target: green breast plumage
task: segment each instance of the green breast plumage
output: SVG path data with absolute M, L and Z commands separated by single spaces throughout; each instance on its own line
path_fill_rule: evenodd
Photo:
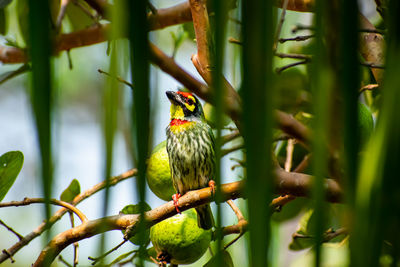
M 183 194 L 187 191 L 202 188 L 208 186 L 208 180 L 213 179 L 215 162 L 215 156 L 214 147 L 215 145 L 213 132 L 208 124 L 203 122 L 196 121 L 191 123 L 190 127 L 184 126 L 180 129 L 170 129 L 177 126 L 169 126 L 167 129 L 167 148 L 174 187 L 178 193 Z

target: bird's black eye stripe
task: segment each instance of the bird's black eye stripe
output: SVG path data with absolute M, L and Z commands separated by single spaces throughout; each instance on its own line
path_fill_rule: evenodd
M 193 105 L 194 103 L 192 99 L 190 98 L 188 98 L 187 102 L 189 105 Z

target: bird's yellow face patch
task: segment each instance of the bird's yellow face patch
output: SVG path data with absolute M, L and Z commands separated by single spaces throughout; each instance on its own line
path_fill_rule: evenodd
M 184 113 L 182 107 L 178 105 L 172 104 L 171 103 L 170 110 L 170 115 L 171 119 L 177 119 L 184 120 Z

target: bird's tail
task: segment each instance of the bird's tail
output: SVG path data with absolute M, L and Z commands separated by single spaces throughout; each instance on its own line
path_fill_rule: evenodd
M 197 207 L 196 209 L 198 216 L 198 226 L 203 229 L 208 230 L 212 228 L 214 224 L 214 220 L 212 212 L 209 204 L 208 204 Z

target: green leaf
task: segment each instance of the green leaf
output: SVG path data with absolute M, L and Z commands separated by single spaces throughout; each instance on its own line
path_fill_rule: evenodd
M 288 245 L 291 250 L 300 250 L 308 248 L 312 246 L 315 242 L 311 235 L 315 226 L 315 221 L 314 210 L 310 209 L 309 209 L 300 219 L 298 228 L 296 232 L 293 236 L 292 242 Z
M 5 35 L 6 31 L 6 17 L 5 10 L 1 8 L 0 9 L 0 33 L 1 35 Z
M 4 154 L 0 157 L 0 201 L 3 199 L 15 181 L 22 167 L 24 159 L 23 153 L 19 151 L 11 151 Z
M 299 214 L 309 202 L 309 199 L 305 198 L 298 198 L 288 203 L 283 206 L 281 211 L 277 212 L 274 212 L 271 218 L 271 219 L 275 221 L 280 222 L 286 221 L 293 218 Z
M 82 8 L 76 5 L 71 2 L 67 7 L 66 10 L 66 14 L 68 17 L 74 31 L 81 30 L 93 25 L 95 22 L 89 15 L 84 12 Z M 79 2 L 82 6 L 88 10 L 92 10 L 91 9 L 87 4 L 85 1 L 79 1 Z
M 225 250 L 223 251 L 222 252 L 222 259 L 223 265 L 217 267 L 232 267 L 234 266 L 232 258 L 230 254 Z M 212 257 L 203 267 L 216 267 L 217 265 L 217 259 L 216 255 Z
M 73 179 L 68 187 L 64 190 L 60 196 L 60 200 L 70 203 L 71 203 L 76 196 L 80 194 L 81 191 L 79 181 L 75 179 Z
M 193 26 L 193 22 L 188 22 L 183 24 L 182 25 L 183 29 L 187 34 L 189 40 L 194 41 L 196 37 L 195 36 L 194 28 Z
M 312 236 L 315 231 L 316 223 L 316 217 L 313 209 L 309 209 L 300 219 L 298 228 L 296 232 L 293 236 L 292 242 L 289 244 L 289 248 L 296 251 L 305 249 L 310 247 L 315 244 L 315 240 L 313 236 Z M 332 204 L 327 207 L 326 211 L 327 219 L 326 223 L 330 228 L 325 232 L 328 232 L 339 228 L 346 219 L 343 215 L 345 213 L 345 209 L 344 205 L 338 204 Z M 340 235 L 326 242 L 331 243 L 336 243 L 340 242 L 344 239 L 345 235 Z
M 136 205 L 131 204 L 126 206 L 120 211 L 120 214 L 139 214 L 140 212 L 140 204 L 136 204 Z M 146 247 L 149 243 L 150 241 L 149 234 L 150 236 L 150 229 L 146 229 L 145 236 L 145 241 L 144 243 Z M 129 239 L 129 241 L 136 245 L 140 245 L 140 244 L 138 236 L 137 234 Z M 151 210 L 151 207 L 146 203 L 144 203 L 144 210 L 147 211 Z M 125 233 L 125 231 L 121 231 L 124 233 Z
M 123 260 L 134 253 L 138 252 L 135 250 L 132 251 L 130 251 L 119 256 L 111 262 L 108 266 L 112 266 Z

